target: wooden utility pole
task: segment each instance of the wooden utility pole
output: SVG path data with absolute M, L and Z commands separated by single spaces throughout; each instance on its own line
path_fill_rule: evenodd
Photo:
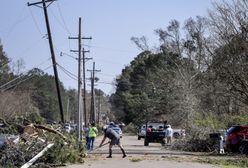
M 87 124 L 87 114 L 86 110 L 87 112 L 86 107 L 86 77 L 85 70 L 86 66 L 85 65 L 85 61 L 88 60 L 93 59 L 91 58 L 87 58 L 85 57 L 85 53 L 89 52 L 90 51 L 86 51 L 83 47 L 83 89 L 84 87 L 83 92 L 83 96 L 84 110 L 84 122 L 86 126 Z
M 64 121 L 70 121 L 69 107 L 70 105 L 70 98 L 68 98 L 67 101 L 67 105 L 66 118 L 65 116 L 66 120 Z
M 61 120 L 62 123 L 64 123 L 64 118 L 62 102 L 61 97 L 59 85 L 58 73 L 57 72 L 56 62 L 52 39 L 50 27 L 48 16 L 47 10 L 47 6 L 46 3 L 50 2 L 50 4 L 48 6 L 56 0 L 42 0 L 41 2 L 29 3 L 28 2 L 28 6 L 32 6 L 33 5 L 40 7 L 39 4 L 42 4 L 42 6 L 44 13 L 46 25 L 48 37 L 50 49 L 51 55 L 53 66 L 54 73 L 55 77 L 55 81 L 56 85 L 58 99 L 60 112 Z
M 101 109 L 101 96 L 99 91 L 98 104 L 98 117 L 97 120 L 99 126 L 100 123 Z
M 95 105 L 95 88 L 94 90 L 95 82 L 95 72 L 101 72 L 101 70 L 95 70 L 95 62 L 93 62 L 93 70 L 87 70 L 91 72 L 91 113 L 90 117 L 91 116 L 90 118 L 91 122 L 95 122 L 94 123 L 96 122 L 96 118 Z
M 69 39 L 77 39 L 78 41 L 78 50 L 71 50 L 71 52 L 78 52 L 78 111 L 77 128 L 78 142 L 81 142 L 82 140 L 82 127 L 83 129 L 82 122 L 83 121 L 82 118 L 83 114 L 87 112 L 83 110 L 81 106 L 82 106 L 82 100 L 81 102 L 82 94 L 82 89 L 81 91 L 82 85 L 82 78 L 81 73 L 82 69 L 81 67 L 81 63 L 82 57 L 81 59 L 82 49 L 82 45 L 81 40 L 84 39 L 93 39 L 90 37 L 88 38 L 82 37 L 81 32 L 81 16 L 79 19 L 79 30 L 78 37 L 69 37 Z M 84 51 L 83 53 L 86 51 L 82 50 Z M 84 54 L 83 55 L 84 57 Z

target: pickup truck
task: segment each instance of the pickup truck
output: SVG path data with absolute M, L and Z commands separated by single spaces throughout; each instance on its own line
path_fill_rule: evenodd
M 149 143 L 155 142 L 156 143 L 162 143 L 160 144 L 164 145 L 165 131 L 166 126 L 165 125 L 164 123 L 156 122 L 148 122 L 147 125 L 146 133 L 144 137 L 144 146 L 149 146 Z
M 225 142 L 225 147 L 227 150 L 231 150 L 233 152 L 239 152 L 243 154 L 248 154 L 248 125 L 234 125 L 228 129 L 225 135 L 225 139 L 224 144 Z

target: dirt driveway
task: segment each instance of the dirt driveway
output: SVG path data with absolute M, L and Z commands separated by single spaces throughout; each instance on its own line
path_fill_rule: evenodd
M 218 166 L 208 164 L 204 164 L 193 162 L 198 156 L 192 153 L 172 151 L 167 150 L 159 144 L 151 143 L 148 147 L 143 145 L 144 141 L 143 140 L 137 140 L 137 136 L 124 136 L 122 139 L 122 143 L 125 149 L 128 156 L 123 159 L 121 152 L 116 146 L 113 150 L 113 158 L 105 158 L 108 154 L 108 147 L 107 145 L 103 147 L 90 152 L 89 152 L 84 164 L 76 165 L 69 165 L 65 168 L 167 168 L 165 167 L 172 168 L 217 168 Z M 96 141 L 95 145 L 98 146 L 100 142 L 102 137 L 98 137 Z

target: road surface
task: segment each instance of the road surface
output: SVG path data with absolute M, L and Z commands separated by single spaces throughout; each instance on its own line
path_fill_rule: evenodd
M 172 168 L 217 168 L 217 166 L 192 162 L 192 158 L 197 157 L 194 153 L 174 151 L 167 150 L 159 144 L 155 143 L 150 143 L 149 146 L 144 146 L 144 139 L 137 140 L 137 136 L 130 136 L 124 135 L 121 141 L 125 149 L 127 154 L 127 158 L 122 158 L 122 154 L 118 147 L 113 148 L 113 158 L 106 158 L 108 155 L 108 144 L 102 147 L 89 152 L 84 164 L 70 165 L 66 166 L 66 168 L 154 168 L 167 168 L 165 167 Z M 96 147 L 100 144 L 102 137 L 98 137 L 95 143 Z

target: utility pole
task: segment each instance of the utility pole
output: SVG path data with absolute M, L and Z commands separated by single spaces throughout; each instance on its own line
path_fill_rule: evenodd
M 70 121 L 69 109 L 70 103 L 70 98 L 68 98 L 67 103 L 67 108 L 66 115 L 67 113 L 66 118 L 67 120 L 64 121 Z
M 82 89 L 81 91 L 82 85 L 82 80 L 81 71 L 82 71 L 81 67 L 81 63 L 82 45 L 81 40 L 84 39 L 92 39 L 91 37 L 89 38 L 82 38 L 81 33 L 81 16 L 79 19 L 79 30 L 78 37 L 69 37 L 69 39 L 77 39 L 78 41 L 78 50 L 71 50 L 71 52 L 78 52 L 78 113 L 77 128 L 78 142 L 81 142 L 82 140 L 82 127 L 83 129 L 82 122 L 82 117 L 85 112 L 86 114 L 86 111 L 83 111 L 81 107 L 82 105 L 82 100 L 81 102 L 82 94 Z
M 57 72 L 56 62 L 52 39 L 50 27 L 49 20 L 48 18 L 47 7 L 46 3 L 50 2 L 48 6 L 56 0 L 42 0 L 41 2 L 29 3 L 28 2 L 28 6 L 32 6 L 34 5 L 40 7 L 42 7 L 38 5 L 41 4 L 42 4 L 42 6 L 44 13 L 46 25 L 48 37 L 50 49 L 51 55 L 53 66 L 54 73 L 55 77 L 55 81 L 56 85 L 58 99 L 59 105 L 60 110 L 61 122 L 64 123 L 64 118 L 62 102 L 61 97 L 59 85 L 58 73 Z
M 99 93 L 98 102 L 98 121 L 97 119 L 98 122 L 98 126 L 100 123 L 101 109 L 101 95 Z
M 83 96 L 84 110 L 84 122 L 86 126 L 87 122 L 87 114 L 86 110 L 87 112 L 86 107 L 86 81 L 85 66 L 86 68 L 85 64 L 85 61 L 88 60 L 93 59 L 91 58 L 87 58 L 85 57 L 85 53 L 89 52 L 90 51 L 86 51 L 83 47 L 83 89 L 84 87 L 83 92 Z
M 91 116 L 90 114 L 91 118 L 91 122 L 94 122 L 94 124 L 96 120 L 95 105 L 95 91 L 94 87 L 95 83 L 95 72 L 101 72 L 101 70 L 95 70 L 95 62 L 93 62 L 93 70 L 86 70 L 91 72 Z

